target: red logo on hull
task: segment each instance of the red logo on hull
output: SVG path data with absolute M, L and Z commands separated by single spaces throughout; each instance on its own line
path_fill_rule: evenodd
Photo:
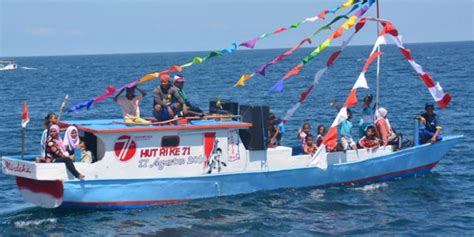
M 133 141 L 131 137 L 127 135 L 123 135 L 118 138 L 115 144 L 114 148 L 115 154 L 120 161 L 127 161 L 131 159 L 135 155 L 136 151 L 136 145 L 135 141 Z

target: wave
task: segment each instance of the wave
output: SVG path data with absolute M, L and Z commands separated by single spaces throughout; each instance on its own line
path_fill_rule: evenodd
M 37 68 L 29 67 L 20 67 L 21 69 L 30 70 L 39 70 Z
M 30 226 L 38 226 L 44 224 L 53 224 L 57 223 L 57 219 L 55 218 L 48 218 L 46 219 L 35 220 L 21 221 L 15 221 L 14 223 L 15 227 L 20 228 L 22 228 Z
M 357 187 L 353 189 L 357 191 L 367 192 L 376 191 L 374 190 L 382 189 L 388 187 L 388 184 L 386 183 L 375 183 L 373 184 L 365 185 L 361 187 Z

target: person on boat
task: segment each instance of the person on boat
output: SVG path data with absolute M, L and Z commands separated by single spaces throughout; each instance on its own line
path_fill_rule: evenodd
M 308 122 L 305 122 L 302 127 L 303 128 L 299 128 L 298 131 L 297 138 L 301 140 L 301 145 L 304 149 L 304 147 L 306 143 L 306 136 L 309 135 L 310 135 L 311 126 L 310 125 Z
M 83 179 L 85 176 L 79 173 L 76 169 L 72 160 L 64 147 L 63 142 L 60 136 L 60 129 L 58 125 L 52 125 L 49 130 L 49 134 L 47 138 L 46 145 L 46 157 L 44 161 L 48 163 L 56 162 L 55 163 L 61 162 L 65 163 L 66 167 L 76 178 Z
M 66 130 L 63 141 L 64 141 L 65 146 L 66 150 L 71 156 L 72 157 L 74 157 L 76 147 L 77 148 L 78 148 L 80 141 L 78 134 L 78 131 L 76 126 L 69 126 Z
M 305 138 L 305 143 L 303 149 L 303 153 L 305 154 L 309 154 L 314 155 L 316 152 L 318 148 L 316 144 L 314 143 L 313 142 L 313 136 L 310 134 L 308 134 Z
M 373 126 L 374 124 L 374 112 L 372 107 L 371 109 L 371 105 L 373 98 L 372 94 L 368 94 L 364 97 L 363 101 L 362 110 L 362 117 L 359 123 L 359 136 L 360 138 L 364 136 L 366 132 L 367 127 L 369 126 Z
M 316 145 L 317 147 L 321 146 L 322 143 L 324 139 L 326 133 L 326 129 L 324 125 L 320 124 L 322 125 L 319 125 L 317 130 Z
M 79 144 L 79 149 L 80 147 L 81 153 L 80 162 L 87 163 L 93 163 L 93 157 L 91 152 L 87 145 L 87 143 L 83 140 L 81 140 Z
M 164 74 L 160 76 L 160 85 L 154 89 L 153 93 L 154 95 L 153 116 L 159 121 L 165 121 L 171 119 L 176 115 L 178 115 L 181 111 L 185 116 L 188 112 L 187 107 L 183 98 L 179 95 L 178 88 L 170 84 L 170 78 L 168 74 Z
M 368 126 L 366 130 L 366 135 L 362 137 L 359 141 L 360 146 L 369 150 L 370 149 L 374 149 L 379 147 L 380 145 L 380 141 L 376 136 L 375 126 Z
M 432 103 L 426 103 L 425 108 L 425 113 L 421 114 L 416 117 L 421 123 L 425 125 L 424 129 L 420 129 L 420 142 L 421 144 L 428 143 L 434 143 L 438 141 L 442 140 L 441 129 L 442 129 L 439 116 L 438 116 L 434 112 L 434 104 Z
M 390 123 L 388 119 L 388 112 L 385 108 L 381 107 L 376 110 L 375 115 L 375 127 L 376 135 L 381 141 L 381 145 L 385 146 L 390 145 L 394 145 L 398 146 L 395 148 L 401 148 L 401 137 L 398 136 L 392 128 Z
M 278 120 L 278 119 L 274 113 L 270 113 L 268 119 L 268 142 L 267 146 L 268 148 L 275 147 L 281 145 L 282 134 L 284 133 L 284 126 L 282 122 Z
M 202 110 L 197 106 L 193 104 L 189 101 L 187 96 L 183 89 L 185 80 L 184 76 L 180 74 L 178 74 L 174 76 L 174 81 L 173 85 L 177 88 L 178 88 L 178 92 L 181 97 L 185 103 L 188 108 L 188 113 L 192 113 L 193 114 L 202 116 L 204 115 Z
M 345 151 L 350 149 L 355 150 L 357 149 L 357 145 L 354 141 L 352 137 L 352 130 L 353 124 L 351 120 L 352 118 L 352 112 L 348 107 L 347 110 L 347 119 L 340 123 L 339 128 L 340 140 L 342 148 Z M 336 102 L 332 102 L 330 105 L 334 107 L 339 111 L 340 109 Z
M 139 105 L 140 103 L 146 95 L 146 92 L 136 86 L 124 89 L 120 91 L 114 98 L 114 102 L 120 105 L 125 123 L 150 123 L 150 121 L 140 118 L 140 112 Z M 126 92 L 125 98 L 120 96 L 125 89 Z M 142 95 L 135 95 L 135 89 L 139 91 Z
M 57 124 L 57 115 L 54 113 L 50 113 L 44 117 L 43 122 L 44 131 L 43 131 L 40 143 L 41 145 L 41 157 L 45 157 L 46 142 L 48 135 L 50 125 L 51 126 Z

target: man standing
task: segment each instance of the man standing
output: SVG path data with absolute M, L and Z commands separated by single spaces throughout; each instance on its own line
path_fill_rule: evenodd
M 174 76 L 174 85 L 177 89 L 178 87 L 178 92 L 181 97 L 184 101 L 188 108 L 188 111 L 196 114 L 200 114 L 201 115 L 203 113 L 201 109 L 197 106 L 193 106 L 189 100 L 188 99 L 183 89 L 185 80 L 183 76 L 184 75 L 179 74 Z
M 120 105 L 122 110 L 124 121 L 127 123 L 150 123 L 150 121 L 145 120 L 140 117 L 140 113 L 139 104 L 143 99 L 146 95 L 146 92 L 142 90 L 135 86 L 130 88 L 126 88 L 126 97 L 119 97 L 124 90 L 121 90 L 114 98 L 114 102 Z M 135 89 L 137 89 L 142 95 L 135 95 Z
M 153 92 L 154 98 L 153 116 L 159 121 L 163 121 L 168 120 L 172 118 L 176 115 L 182 110 L 182 111 L 185 116 L 188 112 L 187 107 L 183 98 L 179 95 L 178 88 L 170 84 L 170 78 L 168 74 L 164 74 L 160 76 L 160 86 L 156 87 Z
M 420 143 L 423 144 L 428 142 L 430 143 L 434 143 L 438 141 L 442 140 L 441 130 L 442 128 L 440 122 L 439 116 L 437 116 L 434 112 L 434 104 L 432 103 L 426 103 L 425 108 L 426 112 L 416 117 L 419 121 L 425 125 L 425 129 L 420 129 Z

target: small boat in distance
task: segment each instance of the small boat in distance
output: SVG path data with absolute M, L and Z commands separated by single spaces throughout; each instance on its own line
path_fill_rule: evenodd
M 14 60 L 8 60 L 6 61 L 0 61 L 0 70 L 13 70 L 17 69 L 17 65 Z

